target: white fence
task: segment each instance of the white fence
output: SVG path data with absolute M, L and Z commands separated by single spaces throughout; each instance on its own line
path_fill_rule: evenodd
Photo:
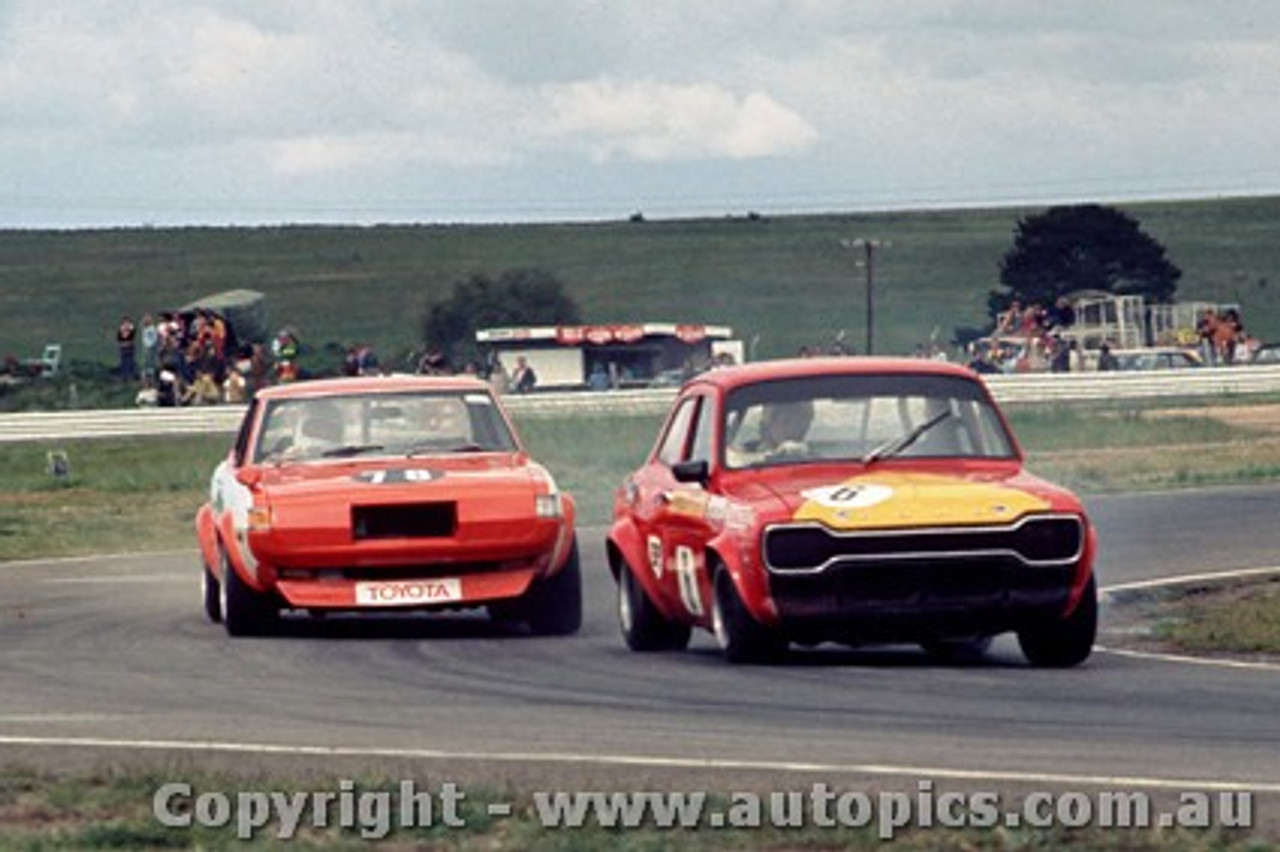
M 1174 397 L 1213 398 L 1280 393 L 1280 366 L 1191 369 L 1178 371 L 1001 375 L 985 377 L 993 394 L 1001 403 L 1076 402 Z M 16 413 L 0 415 L 0 442 L 170 434 L 234 433 L 243 414 L 243 406 L 215 406 L 209 407 Z M 526 396 L 511 395 L 503 399 L 514 417 L 545 418 L 567 415 L 620 414 L 659 415 L 665 411 L 676 391 L 671 388 L 606 392 L 537 393 Z

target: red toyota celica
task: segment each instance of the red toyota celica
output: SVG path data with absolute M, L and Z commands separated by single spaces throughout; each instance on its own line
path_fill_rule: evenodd
M 207 616 L 235 636 L 270 631 L 284 609 L 316 614 L 341 610 L 363 612 L 486 607 L 493 618 L 527 623 L 535 634 L 570 634 L 581 624 L 581 583 L 574 523 L 574 501 L 524 449 L 501 405 L 483 381 L 460 377 L 388 376 L 303 382 L 264 389 L 249 405 L 233 447 L 213 473 L 209 499 L 196 517 Z

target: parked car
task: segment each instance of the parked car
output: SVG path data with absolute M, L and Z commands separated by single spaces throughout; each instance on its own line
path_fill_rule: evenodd
M 711 630 L 730 662 L 772 659 L 790 644 L 913 642 L 937 654 L 981 653 L 996 633 L 1015 631 L 1025 656 L 1036 666 L 1073 666 L 1090 656 L 1096 630 L 1095 532 L 1076 496 L 1025 471 L 1020 447 L 979 376 L 964 367 L 919 359 L 827 358 L 764 362 L 706 372 L 682 386 L 651 454 L 618 488 L 606 545 L 622 635 L 631 650 L 683 649 L 696 628 Z
M 574 526 L 575 502 L 524 449 L 500 403 L 483 381 L 465 378 L 397 376 L 303 382 L 264 389 L 249 405 L 231 451 L 214 471 L 208 500 L 196 517 L 206 614 L 234 636 L 269 631 L 285 608 L 307 613 L 486 607 L 495 618 L 527 622 L 536 634 L 568 634 L 581 624 L 581 581 Z
M 1145 349 L 1123 350 L 1114 350 L 1113 354 L 1117 361 L 1119 371 L 1136 371 L 1198 368 L 1203 366 L 1203 361 L 1198 353 L 1191 350 L 1175 347 L 1154 347 Z
M 1253 352 L 1250 357 L 1249 364 L 1268 365 L 1280 364 L 1280 343 L 1266 343 L 1258 346 Z

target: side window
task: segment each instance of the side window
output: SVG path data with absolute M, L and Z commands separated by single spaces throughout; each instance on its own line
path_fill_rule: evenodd
M 657 455 L 658 461 L 669 467 L 684 459 L 684 450 L 687 445 L 691 426 L 695 421 L 699 398 L 691 397 L 682 401 L 670 420 L 667 430 L 660 445 Z
M 258 402 L 253 402 L 249 406 L 242 420 L 234 447 L 234 461 L 237 467 L 241 466 L 247 461 L 249 437 L 259 406 Z
M 693 438 L 693 442 L 688 457 L 690 461 L 708 461 L 712 461 L 713 445 L 716 419 L 713 415 L 713 404 L 710 397 L 702 397 Z

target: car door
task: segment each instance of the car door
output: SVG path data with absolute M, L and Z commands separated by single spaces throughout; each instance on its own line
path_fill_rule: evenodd
M 710 616 L 710 583 L 707 569 L 706 544 L 712 533 L 706 517 L 710 496 L 699 481 L 678 481 L 675 466 L 699 462 L 710 464 L 714 431 L 714 403 L 710 396 L 694 393 L 683 398 L 677 419 L 656 454 L 652 480 L 654 515 L 648 538 L 650 564 L 670 611 L 678 611 L 692 621 L 706 623 Z

